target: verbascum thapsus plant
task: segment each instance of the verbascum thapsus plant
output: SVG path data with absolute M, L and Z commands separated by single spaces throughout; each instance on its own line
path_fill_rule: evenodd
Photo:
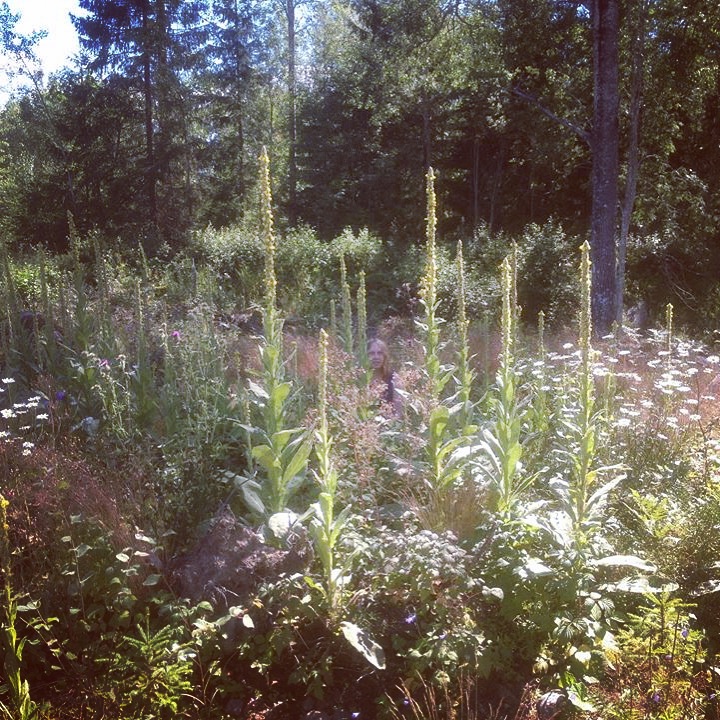
M 581 247 L 580 280 L 579 337 L 580 359 L 577 384 L 578 392 L 577 407 L 573 416 L 566 416 L 566 448 L 570 461 L 570 475 L 568 485 L 568 502 L 566 509 L 571 518 L 574 544 L 579 552 L 583 552 L 599 529 L 602 516 L 602 511 L 609 493 L 620 481 L 619 467 L 612 466 L 602 467 L 597 465 L 597 451 L 603 424 L 602 412 L 596 410 L 596 395 L 593 368 L 595 353 L 591 343 L 592 334 L 591 313 L 591 276 L 590 245 L 586 241 Z M 608 474 L 615 474 L 612 479 L 600 485 L 601 478 Z
M 512 313 L 513 317 L 511 339 L 512 348 L 511 353 L 514 355 L 517 349 L 517 341 L 521 310 L 518 301 L 518 283 L 517 279 L 518 271 L 518 247 L 516 242 L 513 242 L 511 252 L 509 257 L 510 265 L 510 275 L 509 279 L 510 285 L 510 298 Z
M 0 260 L 2 264 L 2 283 L 0 283 L 0 299 L 3 303 L 4 313 L 3 321 L 0 325 L 0 333 L 2 333 L 2 349 L 4 358 L 10 356 L 11 348 L 20 332 L 20 315 L 21 309 L 12 269 L 9 253 L 4 241 L 0 240 Z
M 367 310 L 366 287 L 365 275 L 364 271 L 360 271 L 359 276 L 359 283 L 356 295 L 357 321 L 357 337 L 356 344 L 358 361 L 363 368 L 368 368 L 367 345 Z
M 457 429 L 449 407 L 442 403 L 442 390 L 453 374 L 454 368 L 442 366 L 439 355 L 441 350 L 440 331 L 442 319 L 438 317 L 436 231 L 436 201 L 433 169 L 429 168 L 426 178 L 427 210 L 425 268 L 421 285 L 421 301 L 425 310 L 425 321 L 417 323 L 425 338 L 425 367 L 429 382 L 433 406 L 428 419 L 428 442 L 427 451 L 430 468 L 429 484 L 432 491 L 439 495 L 446 493 L 462 475 L 464 466 L 455 452 L 468 440 L 464 435 L 452 432 Z
M 82 239 L 75 225 L 72 214 L 68 211 L 69 239 L 72 256 L 72 275 L 74 294 L 74 304 L 72 320 L 73 325 L 72 338 L 74 345 L 81 351 L 90 351 L 94 329 L 94 317 L 89 305 L 84 276 L 84 267 L 80 255 Z
M 420 298 L 425 310 L 425 316 L 424 323 L 419 323 L 425 338 L 425 364 L 430 382 L 431 391 L 433 400 L 437 402 L 440 398 L 443 389 L 451 374 L 441 364 L 439 355 L 440 351 L 440 326 L 443 320 L 437 316 L 438 307 L 437 290 L 436 211 L 436 198 L 434 184 L 434 173 L 432 167 L 427 171 L 426 182 L 427 209 L 426 226 L 426 251 L 425 266 L 421 284 Z
M 549 409 L 547 385 L 547 354 L 545 344 L 545 313 L 541 310 L 538 314 L 538 337 L 537 341 L 538 369 L 536 378 L 533 408 L 534 406 L 533 423 L 537 431 L 544 432 L 549 428 Z
M 575 386 L 577 395 L 564 409 L 563 433 L 557 440 L 556 455 L 566 463 L 564 470 L 555 480 L 556 503 L 567 520 L 553 523 L 559 541 L 558 546 L 564 557 L 564 584 L 568 591 L 568 602 L 563 610 L 556 613 L 555 627 L 551 635 L 570 670 L 570 680 L 588 665 L 594 653 L 602 651 L 613 607 L 611 595 L 604 590 L 598 570 L 600 566 L 641 568 L 644 564 L 640 558 L 613 555 L 608 537 L 601 537 L 608 496 L 621 480 L 620 466 L 599 466 L 598 450 L 605 421 L 602 411 L 596 410 L 595 380 L 593 370 L 595 352 L 591 344 L 592 332 L 591 314 L 592 274 L 589 242 L 580 246 L 578 334 L 579 356 Z M 594 593 L 593 606 L 586 601 Z M 600 607 L 605 609 L 599 615 L 595 609 Z
M 337 338 L 338 332 L 337 316 L 336 307 L 336 303 L 334 297 L 330 301 L 329 333 L 332 338 Z
M 315 452 L 318 464 L 315 476 L 319 486 L 318 500 L 312 508 L 314 514 L 311 523 L 316 549 L 323 568 L 324 582 L 322 589 L 332 614 L 338 610 L 341 604 L 343 584 L 342 569 L 336 566 L 335 547 L 345 525 L 349 514 L 349 507 L 345 508 L 339 515 L 335 516 L 335 501 L 338 477 L 332 458 L 332 449 L 333 441 L 329 429 L 327 415 L 328 334 L 321 329 L 319 339 L 319 361 L 318 422 L 315 434 Z
M 570 451 L 574 454 L 572 465 L 574 471 L 570 479 L 569 490 L 571 504 L 569 508 L 573 523 L 576 543 L 582 546 L 587 539 L 587 526 L 590 510 L 588 506 L 593 480 L 595 475 L 592 471 L 596 447 L 596 426 L 594 420 L 595 396 L 592 368 L 591 272 L 590 247 L 587 241 L 580 248 L 581 253 L 579 282 L 580 296 L 578 337 L 580 352 L 580 363 L 578 369 L 578 388 L 579 392 L 577 418 L 571 426 L 576 439 L 575 447 Z
M 501 265 L 502 308 L 501 313 L 501 347 L 500 368 L 499 372 L 504 374 L 510 372 L 514 361 L 515 311 L 513 303 L 513 281 L 512 264 L 506 256 Z
M 149 325 L 147 315 L 147 302 L 146 298 L 147 286 L 139 282 L 136 286 L 137 349 L 136 361 L 134 370 L 131 374 L 131 387 L 134 396 L 135 412 L 135 420 L 140 428 L 147 428 L 152 421 L 157 405 L 157 395 L 148 340 L 149 334 Z
M 108 277 L 108 263 L 99 240 L 96 236 L 93 241 L 93 246 L 95 261 L 95 276 L 97 284 L 99 323 L 99 327 L 103 354 L 107 355 L 112 354 L 111 350 L 114 346 L 114 334 L 112 326 L 112 321 L 110 299 L 110 291 Z
M 261 228 L 264 251 L 264 300 L 263 304 L 264 314 L 264 327 L 265 343 L 281 348 L 281 329 L 279 325 L 277 309 L 277 282 L 275 268 L 275 250 L 276 250 L 272 209 L 272 195 L 270 181 L 269 157 L 264 147 L 260 156 L 260 190 L 261 212 Z M 276 372 L 276 364 L 272 369 Z
M 471 397 L 475 375 L 470 363 L 470 357 L 468 335 L 469 322 L 467 317 L 466 305 L 465 273 L 462 242 L 460 239 L 457 244 L 456 266 L 458 279 L 457 292 L 457 315 L 456 322 L 458 339 L 457 360 L 458 401 L 462 404 L 463 426 L 467 428 L 472 421 L 472 414 Z
M 510 517 L 520 497 L 534 482 L 535 476 L 522 472 L 521 458 L 524 450 L 521 438 L 523 419 L 517 398 L 517 379 L 514 354 L 517 314 L 512 259 L 506 256 L 501 266 L 502 309 L 501 322 L 502 346 L 500 356 L 500 364 L 496 379 L 496 395 L 492 404 L 493 417 L 482 435 L 480 446 L 484 451 L 485 459 L 478 465 L 482 472 L 487 476 L 494 500 L 494 509 L 502 516 Z
M 589 418 L 593 411 L 594 405 L 594 386 L 592 378 L 592 369 L 593 351 L 591 343 L 592 335 L 591 294 L 592 289 L 590 251 L 590 244 L 586 241 L 581 247 L 580 280 L 579 336 L 579 344 L 581 355 L 580 380 L 581 394 L 581 401 L 585 415 Z
M 263 488 L 263 501 L 269 513 L 278 513 L 286 510 L 289 498 L 303 480 L 312 443 L 303 428 L 285 428 L 292 383 L 285 380 L 282 328 L 283 323 L 277 308 L 277 283 L 274 264 L 275 248 L 268 155 L 264 148 L 260 158 L 260 176 L 262 227 L 265 256 L 263 339 L 261 345 L 262 376 L 263 388 L 251 383 L 250 388 L 263 411 L 263 427 L 257 429 L 262 441 L 252 446 L 252 457 L 265 470 L 266 478 Z
M 342 344 L 346 352 L 351 356 L 353 352 L 353 333 L 352 310 L 351 293 L 350 286 L 347 279 L 347 273 L 345 259 L 342 253 L 340 257 L 341 303 L 342 318 L 341 333 Z

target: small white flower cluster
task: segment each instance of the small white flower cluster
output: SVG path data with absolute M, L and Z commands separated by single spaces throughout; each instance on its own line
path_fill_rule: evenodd
M 10 405 L 0 408 L 0 441 L 9 441 L 18 436 L 26 435 L 31 432 L 40 430 L 50 421 L 50 415 L 48 411 L 49 405 L 48 401 L 38 394 L 21 401 L 14 402 Z M 23 446 L 23 455 L 29 455 L 35 446 L 34 442 L 24 441 Z M 16 382 L 14 378 L 8 377 L 0 380 L 5 387 L 12 385 Z M 6 388 L 0 388 L 0 393 L 4 393 Z M 4 396 L 0 394 L 0 403 Z
M 613 422 L 618 429 L 630 429 L 649 421 L 663 424 L 669 433 L 680 431 L 689 425 L 717 416 L 718 391 L 720 387 L 720 356 L 709 353 L 707 347 L 700 343 L 682 339 L 675 339 L 672 349 L 668 349 L 666 333 L 656 332 L 645 338 L 632 338 L 628 344 L 618 345 L 610 338 L 603 350 L 594 352 L 593 375 L 596 380 L 599 394 L 609 382 L 618 408 Z M 544 363 L 535 361 L 529 374 L 536 380 L 545 382 L 540 391 L 556 396 L 563 391 L 569 375 L 578 368 L 578 354 L 572 343 L 564 343 L 561 353 L 547 352 Z

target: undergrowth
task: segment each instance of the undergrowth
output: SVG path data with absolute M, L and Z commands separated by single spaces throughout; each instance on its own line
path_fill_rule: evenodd
M 720 541 L 720 440 L 717 433 L 720 360 L 708 347 L 678 335 L 668 309 L 664 328 L 595 339 L 589 326 L 590 274 L 587 246 L 575 259 L 574 290 L 554 299 L 552 314 L 576 296 L 576 326 L 561 336 L 523 316 L 518 299 L 531 296 L 522 273 L 542 240 L 540 228 L 506 254 L 484 311 L 463 256 L 479 252 L 471 240 L 449 264 L 436 243 L 434 176 L 430 172 L 421 292 L 409 315 L 382 321 L 372 305 L 383 243 L 364 232 L 347 231 L 327 248 L 315 244 L 309 230 L 276 237 L 269 185 L 262 185 L 262 223 L 238 236 L 207 231 L 198 254 L 161 265 L 140 256 L 134 269 L 92 240 L 75 237 L 68 257 L 4 264 L 0 397 L 0 544 L 4 598 L 0 703 L 9 717 L 309 717 L 312 712 L 362 718 L 535 718 L 534 701 L 553 691 L 578 718 L 716 718 Z M 378 335 L 388 343 L 403 400 L 401 413 L 390 412 L 368 379 L 365 341 Z M 305 327 L 288 321 L 298 311 L 313 317 Z

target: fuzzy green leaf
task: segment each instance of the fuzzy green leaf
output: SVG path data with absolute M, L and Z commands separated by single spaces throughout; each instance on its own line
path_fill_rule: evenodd
M 310 440 L 304 440 L 299 446 L 285 468 L 283 475 L 283 484 L 288 485 L 293 478 L 299 475 L 303 472 L 307 464 L 308 458 L 312 448 L 312 444 Z
M 631 555 L 613 555 L 594 560 L 592 564 L 596 566 L 607 567 L 630 567 L 648 572 L 657 572 L 657 567 L 651 563 L 637 556 Z
M 284 511 L 282 512 L 274 513 L 268 520 L 267 524 L 269 529 L 277 539 L 282 539 L 286 538 L 295 525 L 299 522 L 297 514 L 291 511 Z
M 292 386 L 290 382 L 285 382 L 278 385 L 273 389 L 270 398 L 270 402 L 277 412 L 282 406 L 289 394 Z
M 295 436 L 303 432 L 302 428 L 291 428 L 274 432 L 271 438 L 271 443 L 278 453 L 282 452 L 293 438 Z
M 246 504 L 252 511 L 262 515 L 265 511 L 265 506 L 259 494 L 260 486 L 254 481 L 242 478 L 236 478 L 235 486 L 240 490 L 243 499 Z M 238 482 L 238 480 L 246 480 L 243 482 Z
M 267 391 L 263 387 L 251 380 L 248 380 L 248 388 L 252 394 L 261 399 L 266 400 L 269 398 Z
M 437 407 L 431 412 L 429 420 L 429 425 L 431 437 L 438 443 L 440 442 L 447 426 L 449 418 L 449 411 L 447 407 L 442 406 Z
M 369 634 L 353 623 L 345 621 L 341 623 L 341 629 L 346 640 L 367 659 L 369 663 L 381 670 L 385 668 L 385 655 L 382 648 Z
M 279 462 L 272 448 L 266 445 L 257 445 L 252 448 L 252 455 L 255 460 L 267 470 L 279 467 Z

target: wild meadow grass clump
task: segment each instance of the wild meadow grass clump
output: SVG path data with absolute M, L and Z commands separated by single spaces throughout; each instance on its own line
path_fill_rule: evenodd
M 370 235 L 347 231 L 328 249 L 332 280 L 322 287 L 326 329 L 301 331 L 286 318 L 311 297 L 287 302 L 280 260 L 285 236 L 274 228 L 267 155 L 261 157 L 259 221 L 241 238 L 205 236 L 205 256 L 159 264 L 140 256 L 134 269 L 94 242 L 75 236 L 69 257 L 23 265 L 5 260 L 0 386 L 0 556 L 3 585 L 0 704 L 19 717 L 262 717 L 305 718 L 314 714 L 364 718 L 535 718 L 534 701 L 562 697 L 569 717 L 706 719 L 716 716 L 720 526 L 720 359 L 711 348 L 682 337 L 669 307 L 662 328 L 597 339 L 590 326 L 591 276 L 587 244 L 575 255 L 574 326 L 561 336 L 521 315 L 528 251 L 544 244 L 539 228 L 498 257 L 494 323 L 479 317 L 464 257 L 478 249 L 456 244 L 452 299 L 443 284 L 446 248 L 438 249 L 433 171 L 426 176 L 427 215 L 420 299 L 413 318 L 377 322 L 370 279 L 380 248 Z M 390 413 L 369 381 L 365 341 L 374 335 L 388 341 L 403 397 L 402 413 Z M 245 289 L 215 272 L 242 254 L 251 234 L 264 271 Z M 252 294 L 258 313 L 238 312 Z

